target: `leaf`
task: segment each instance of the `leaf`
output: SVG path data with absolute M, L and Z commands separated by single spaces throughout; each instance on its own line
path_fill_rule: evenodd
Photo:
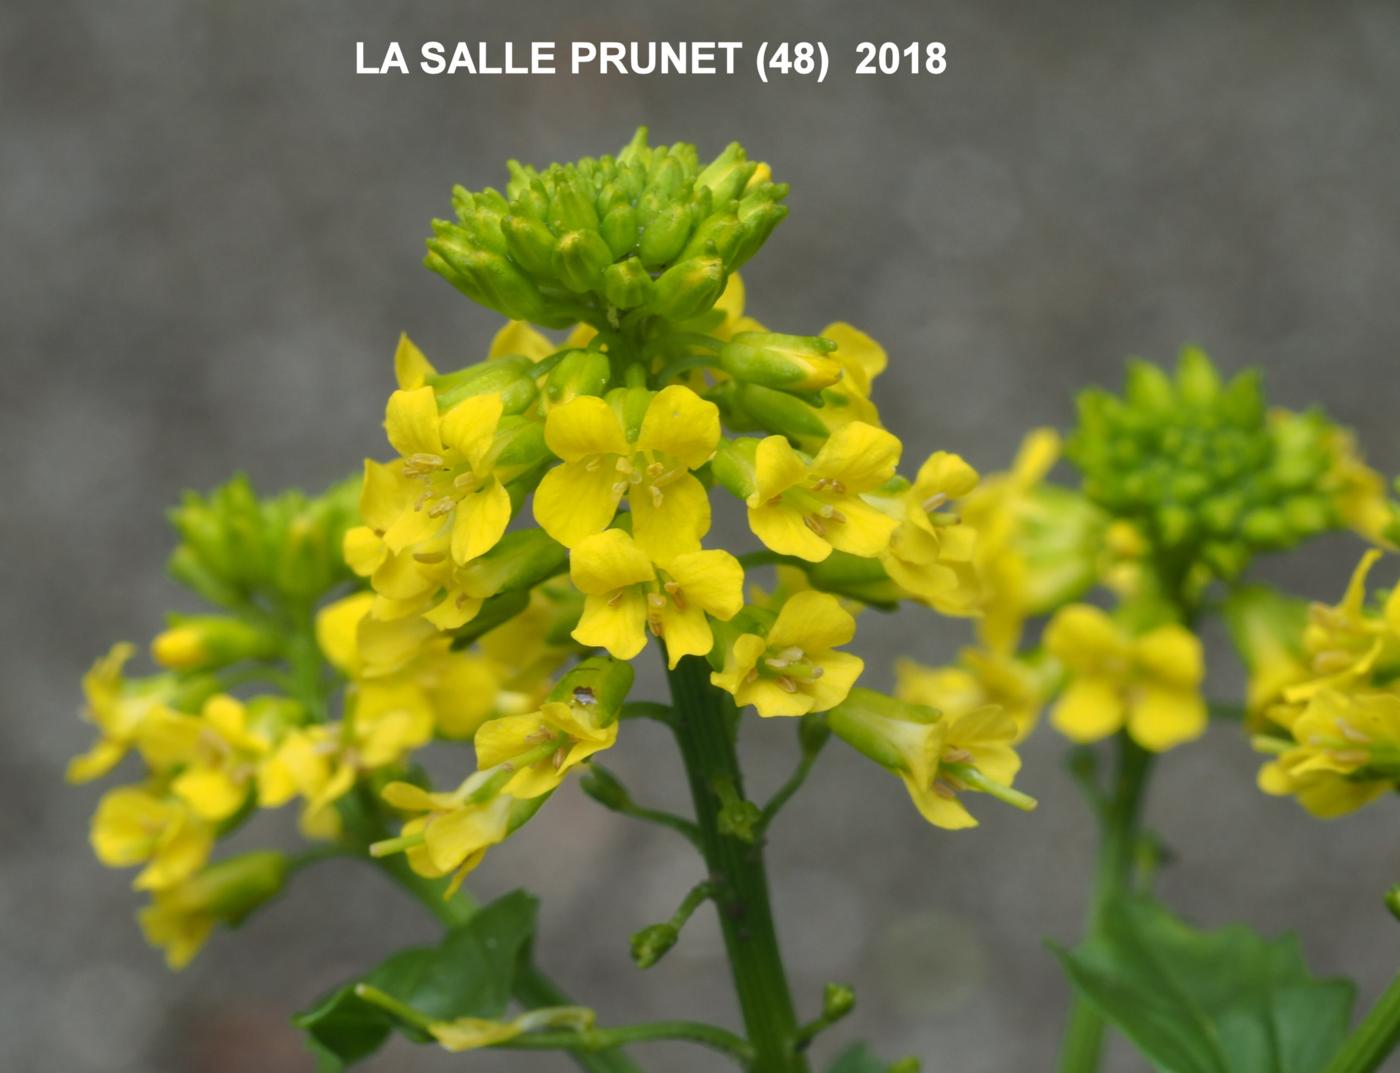
M 859 1042 L 847 1048 L 839 1054 L 828 1069 L 827 1073 L 887 1073 L 889 1064 L 878 1059 L 867 1043 Z
M 466 1016 L 498 1018 L 507 1008 L 518 965 L 534 933 L 537 900 L 518 890 L 480 909 L 466 922 L 450 930 L 438 946 L 408 948 L 389 957 L 373 970 L 335 990 L 308 1010 L 294 1016 L 292 1023 L 306 1032 L 308 1045 L 317 1059 L 317 1073 L 336 1073 L 376 1052 L 394 1028 L 420 1043 L 430 1037 L 354 994 L 357 983 L 368 983 L 434 1019 L 446 1020 Z
M 1319 1073 L 1345 1037 L 1354 998 L 1354 985 L 1342 980 L 1317 980 L 1309 974 L 1294 936 L 1269 941 L 1240 924 L 1209 932 L 1197 931 L 1148 898 L 1122 898 L 1107 907 L 1096 934 L 1074 951 L 1054 950 L 1075 988 L 1138 1047 L 1160 1073 Z

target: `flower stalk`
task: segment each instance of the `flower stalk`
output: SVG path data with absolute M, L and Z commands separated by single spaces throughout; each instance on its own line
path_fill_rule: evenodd
M 771 909 L 761 839 L 751 844 L 720 831 L 721 802 L 713 788 L 718 779 L 743 792 L 733 733 L 736 714 L 729 696 L 710 685 L 710 665 L 699 657 L 685 657 L 668 673 L 676 712 L 675 731 L 692 792 L 705 860 L 714 889 L 714 898 L 747 1035 L 753 1049 L 750 1073 L 807 1073 L 807 1060 L 796 1050 L 798 1023 L 780 953 Z

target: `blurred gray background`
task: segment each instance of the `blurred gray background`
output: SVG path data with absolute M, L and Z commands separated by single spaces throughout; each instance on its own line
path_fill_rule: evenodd
M 425 913 L 352 863 L 321 866 L 237 936 L 218 935 L 190 969 L 172 976 L 138 936 L 128 876 L 99 869 L 85 843 L 97 788 L 65 789 L 60 770 L 90 733 L 76 718 L 80 672 L 115 639 L 146 640 L 181 597 L 161 573 L 169 542 L 161 511 L 186 487 L 208 487 L 241 466 L 264 488 L 324 485 L 384 448 L 380 424 L 396 334 L 405 328 L 442 364 L 478 358 L 498 323 L 418 266 L 430 216 L 447 214 L 450 184 L 501 184 L 508 155 L 539 163 L 617 148 L 639 123 L 713 153 L 735 137 L 793 184 L 792 216 L 747 271 L 752 312 L 777 329 L 807 332 L 841 316 L 883 340 L 894 361 L 876 396 L 913 456 L 952 447 L 986 470 L 1006 464 L 1024 428 L 1070 422 L 1072 390 L 1087 381 L 1117 384 L 1125 354 L 1170 358 L 1185 339 L 1202 342 L 1228 368 L 1259 364 L 1278 403 L 1319 403 L 1359 430 L 1376 465 L 1400 471 L 1395 371 L 1400 322 L 1400 10 L 1392 3 L 1334 3 L 1307 13 L 1265 4 L 1090 5 L 798 4 L 445 4 L 208 2 L 126 3 L 7 3 L 0 15 L 0 320 L 4 470 L 3 739 L 0 755 L 0 1068 L 116 1073 L 309 1070 L 286 1014 L 396 946 L 434 934 Z M 1077 937 L 1093 843 L 1088 819 L 1060 767 L 1063 744 L 1044 728 L 1029 744 L 1023 782 L 1044 804 L 1029 817 L 980 801 L 981 830 L 953 835 L 925 827 L 895 781 L 836 746 L 774 831 L 771 860 L 784 942 L 803 1011 L 814 1014 L 824 980 L 854 982 L 861 1007 L 820 1049 L 864 1035 L 888 1055 L 921 1054 L 930 1073 L 1050 1069 L 1066 993 L 1041 937 Z M 1253 789 L 1254 758 L 1237 734 L 1221 730 L 1163 763 L 1149 817 L 1180 857 L 1160 883 L 1167 900 L 1208 925 L 1242 918 L 1269 932 L 1297 928 L 1318 971 L 1357 975 L 1367 1002 L 1400 963 L 1400 929 L 1380 910 L 1379 893 L 1400 876 L 1391 804 L 1327 826 Z M 477 874 L 482 895 L 528 883 L 546 897 L 540 959 L 609 1022 L 680 1015 L 735 1021 L 714 928 L 704 909 L 671 956 L 644 976 L 625 957 L 629 932 L 668 914 L 699 868 L 674 837 L 613 818 L 570 790 Z M 729 79 L 356 77 L 355 41 L 657 39 L 825 40 L 835 61 L 827 84 Z M 892 651 L 943 661 L 966 636 L 960 626 L 912 614 L 866 620 L 860 642 L 879 682 Z M 683 803 L 680 769 L 658 732 L 638 726 L 611 761 L 649 801 Z M 938 78 L 851 75 L 856 41 L 946 41 L 950 71 Z M 553 1055 L 449 1056 L 396 1043 L 371 1064 L 375 1070 L 565 1070 Z M 1360 548 L 1340 537 L 1273 571 L 1310 596 L 1335 597 Z M 745 740 L 756 788 L 772 787 L 791 762 L 790 725 L 762 725 Z M 719 1058 L 678 1046 L 641 1053 L 676 1073 L 724 1068 Z M 1224 659 L 1216 692 L 1238 687 Z M 1119 1047 L 1114 1070 L 1143 1068 Z

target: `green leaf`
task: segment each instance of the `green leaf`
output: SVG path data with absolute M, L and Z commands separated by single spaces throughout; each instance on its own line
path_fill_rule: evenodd
M 1107 907 L 1095 935 L 1073 951 L 1055 950 L 1074 987 L 1133 1042 L 1160 1073 L 1319 1073 L 1346 1035 L 1355 991 L 1348 981 L 1315 979 L 1308 971 L 1292 935 L 1269 941 L 1239 924 L 1208 933 L 1194 929 L 1148 898 L 1123 898 Z
M 355 985 L 366 982 L 434 1019 L 446 1020 L 466 1016 L 498 1018 L 507 1008 L 517 968 L 534 932 L 537 900 L 518 890 L 480 909 L 468 921 L 452 929 L 437 946 L 409 948 L 392 955 L 369 973 L 338 988 L 308 1010 L 294 1016 L 293 1023 L 307 1033 L 308 1045 L 317 1058 L 317 1073 L 336 1073 L 376 1052 L 395 1027 L 419 1043 L 429 1038 L 420 1030 L 355 995 Z

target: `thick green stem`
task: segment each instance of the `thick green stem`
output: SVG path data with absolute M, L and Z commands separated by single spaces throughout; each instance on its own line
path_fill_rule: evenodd
M 1371 1073 L 1381 1068 L 1386 1059 L 1400 1044 L 1400 976 L 1396 976 L 1362 1021 L 1346 1039 L 1337 1054 L 1325 1068 L 1324 1073 Z
M 1140 838 L 1140 815 L 1153 755 L 1137 745 L 1124 731 L 1118 737 L 1118 766 L 1112 793 L 1104 802 L 1100 822 L 1100 844 L 1094 891 L 1088 922 L 1088 932 L 1091 937 L 1098 929 L 1105 908 L 1117 897 L 1131 889 L 1137 848 Z M 1060 1055 L 1059 1073 L 1096 1073 L 1100 1064 L 1105 1024 L 1098 1012 L 1080 996 L 1075 995 Z
M 735 712 L 729 695 L 711 686 L 709 664 L 701 657 L 684 657 L 669 675 L 676 715 L 675 732 L 684 761 L 695 807 L 703 854 L 715 890 L 714 898 L 748 1039 L 755 1050 L 750 1073 L 806 1073 L 809 1065 L 796 1048 L 798 1024 L 779 950 L 770 904 L 760 838 L 752 844 L 720 831 L 720 798 L 715 787 L 725 784 L 742 794 L 742 783 L 734 743 Z

